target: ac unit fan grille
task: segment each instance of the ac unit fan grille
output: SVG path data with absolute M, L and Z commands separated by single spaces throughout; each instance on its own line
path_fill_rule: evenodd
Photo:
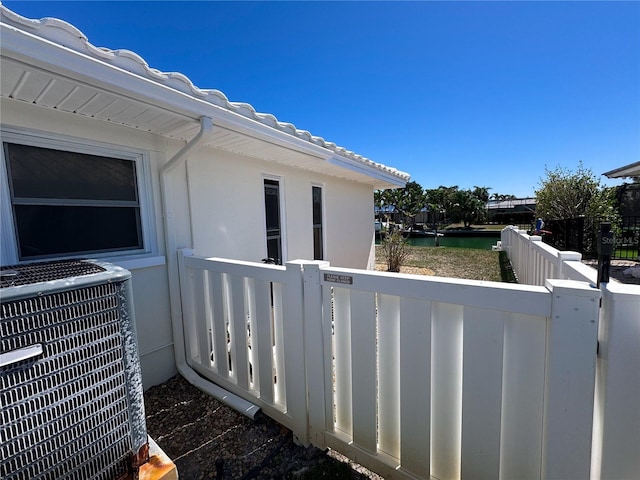
M 17 266 L 0 267 L 0 288 L 25 285 L 87 275 L 104 272 L 105 268 L 95 264 L 80 260 L 61 260 L 63 261 L 46 262 L 42 262 Z
M 3 303 L 0 321 L 0 354 L 36 344 L 42 345 L 43 353 L 38 358 L 27 360 L 0 368 L 0 477 L 4 480 L 59 479 L 115 479 L 127 473 L 129 455 L 132 451 L 130 410 L 128 405 L 125 367 L 122 361 L 124 347 L 120 323 L 121 283 L 107 283 L 99 285 Z

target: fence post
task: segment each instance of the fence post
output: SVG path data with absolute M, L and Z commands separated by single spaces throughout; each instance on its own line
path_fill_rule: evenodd
M 547 347 L 545 363 L 545 383 L 543 421 L 543 434 L 541 478 L 550 479 L 582 478 L 587 479 L 590 475 L 596 356 L 600 290 L 590 287 L 587 283 L 565 280 L 547 279 L 546 284 L 552 295 L 551 317 L 547 321 Z
M 295 420 L 296 428 L 293 432 L 296 442 L 305 446 L 309 445 L 307 414 L 307 400 L 305 364 L 304 333 L 303 272 L 303 261 L 298 260 L 286 262 L 286 282 L 283 288 L 283 324 L 285 377 L 285 384 L 287 403 L 287 413 Z
M 194 256 L 194 250 L 185 248 L 177 251 L 178 261 L 178 268 L 181 308 L 182 313 L 180 322 L 176 321 L 172 321 L 174 341 L 174 348 L 177 365 L 191 363 L 191 350 L 194 340 L 191 332 L 193 329 L 193 302 L 192 298 L 186 298 L 192 292 L 188 287 L 191 281 L 190 276 L 185 266 L 185 257 Z
M 519 265 L 518 272 L 518 279 L 520 283 L 528 284 L 528 279 L 529 271 L 528 267 L 529 241 L 529 236 L 526 232 L 522 230 L 518 230 L 518 235 L 520 240 L 519 243 L 518 261 Z
M 501 232 L 501 238 L 502 250 L 507 252 L 507 256 L 511 261 L 512 250 L 511 245 L 512 247 L 513 226 L 510 225 L 504 228 Z
M 539 286 L 544 285 L 545 278 L 541 278 L 540 269 L 541 266 L 538 263 L 539 253 L 536 249 L 534 242 L 542 242 L 542 237 L 537 235 L 533 235 L 529 237 L 528 249 L 527 272 L 526 276 L 527 280 L 526 284 Z
M 518 230 L 514 228 L 511 232 L 509 236 L 509 249 L 508 254 L 511 261 L 511 265 L 516 275 L 519 279 L 520 271 L 520 260 L 521 240 L 518 234 Z
M 640 374 L 637 369 L 640 364 L 640 286 L 609 283 L 603 289 L 602 311 L 599 337 L 600 345 L 596 383 L 596 414 L 594 432 L 594 459 L 592 463 L 596 478 L 607 479 L 640 478 Z
M 323 325 L 323 299 L 321 281 L 321 267 L 329 267 L 329 262 L 316 261 L 303 263 L 304 333 L 304 344 L 308 423 L 309 440 L 311 444 L 321 449 L 326 447 L 325 439 L 326 421 L 325 415 L 326 405 L 326 388 L 325 370 L 326 366 L 325 349 L 325 335 Z
M 565 262 L 570 261 L 582 261 L 582 254 L 577 252 L 569 251 L 559 251 L 558 253 L 556 269 L 556 277 L 560 279 L 566 279 L 565 270 Z

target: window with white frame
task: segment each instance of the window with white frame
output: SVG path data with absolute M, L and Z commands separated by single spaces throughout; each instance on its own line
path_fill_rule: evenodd
M 282 252 L 282 234 L 280 208 L 280 185 L 279 181 L 269 179 L 264 179 L 265 211 L 267 251 L 267 257 L 276 264 L 282 264 L 283 257 Z
M 66 257 L 119 255 L 145 252 L 145 235 L 144 202 L 141 193 L 141 172 L 144 168 L 141 154 L 92 147 L 74 148 L 74 144 L 18 135 L 14 137 L 3 134 L 3 156 L 10 203 L 10 215 L 3 214 L 3 229 L 8 226 L 12 230 L 15 248 L 13 255 L 19 261 Z M 8 219 L 12 225 L 5 225 Z
M 318 186 L 312 186 L 312 211 L 313 233 L 314 260 L 323 260 L 324 258 L 323 223 L 322 192 L 322 187 Z

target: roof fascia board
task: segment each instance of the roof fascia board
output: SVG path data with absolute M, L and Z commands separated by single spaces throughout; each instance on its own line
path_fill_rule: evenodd
M 46 71 L 50 71 L 71 80 L 82 81 L 93 87 L 178 114 L 187 118 L 192 118 L 195 125 L 202 116 L 213 117 L 218 125 L 281 146 L 325 160 L 336 154 L 323 147 L 260 123 L 254 120 L 211 103 L 198 99 L 176 90 L 86 55 L 3 23 L 1 32 L 2 40 L 2 56 L 16 60 L 26 65 L 32 64 Z
M 390 174 L 385 174 L 385 172 L 372 168 L 367 168 L 367 166 L 344 157 L 332 156 L 326 161 L 329 163 L 346 169 L 355 172 L 371 177 L 387 186 L 383 188 L 406 187 L 406 181 Z

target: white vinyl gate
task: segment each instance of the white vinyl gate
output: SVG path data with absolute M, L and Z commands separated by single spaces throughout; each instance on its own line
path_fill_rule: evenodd
M 608 453 L 607 444 L 616 445 L 616 434 L 605 422 L 594 429 L 594 404 L 606 410 L 606 388 L 601 388 L 602 398 L 596 398 L 596 358 L 601 291 L 584 282 L 548 279 L 544 286 L 517 285 L 333 268 L 325 262 L 292 261 L 280 266 L 193 256 L 189 250 L 180 252 L 181 285 L 187 362 L 200 375 L 261 407 L 264 412 L 292 430 L 300 443 L 332 448 L 387 478 L 616 478 L 599 472 L 609 457 L 619 460 L 619 452 Z M 621 381 L 617 372 L 608 372 L 608 385 Z M 635 460 L 624 457 L 623 464 L 633 471 Z M 635 425 L 626 427 L 633 439 Z M 605 437 L 592 439 L 592 432 Z

